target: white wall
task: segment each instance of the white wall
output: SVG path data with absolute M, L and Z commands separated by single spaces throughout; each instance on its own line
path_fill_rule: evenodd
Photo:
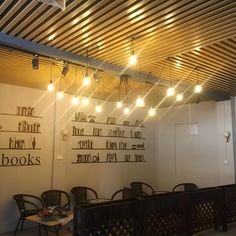
M 194 104 L 175 107 L 170 109 L 160 109 L 157 133 L 158 139 L 158 165 L 157 169 L 160 189 L 167 190 L 171 190 L 174 185 L 183 182 L 193 182 L 202 187 L 233 183 L 234 181 L 233 144 L 231 136 L 227 144 L 223 137 L 224 131 L 228 131 L 232 134 L 232 127 L 230 101 L 223 102 L 203 102 L 198 104 Z M 192 124 L 193 128 L 197 127 L 197 135 L 190 135 L 190 124 Z
M 90 163 L 70 164 L 76 160 L 77 153 L 89 153 L 90 151 L 70 150 L 74 147 L 77 147 L 77 141 L 89 139 L 93 140 L 96 147 L 105 147 L 105 143 L 108 138 L 80 137 L 72 137 L 72 127 L 85 128 L 85 132 L 91 134 L 93 127 L 101 128 L 105 136 L 108 130 L 116 126 L 111 126 L 89 123 L 78 123 L 70 121 L 75 118 L 74 117 L 75 112 L 83 112 L 86 114 L 91 114 L 96 116 L 96 122 L 106 122 L 107 117 L 114 117 L 117 119 L 117 123 L 121 123 L 125 120 L 127 120 L 134 124 L 136 120 L 144 120 L 148 111 L 144 108 L 140 108 L 133 111 L 131 115 L 124 116 L 122 110 L 115 109 L 116 104 L 110 102 L 103 105 L 103 112 L 99 114 L 94 113 L 98 101 L 91 99 L 88 107 L 79 106 L 75 108 L 70 106 L 71 100 L 71 96 L 66 96 L 62 105 L 60 101 L 57 104 L 57 111 L 56 115 L 57 119 L 57 129 L 58 134 L 56 135 L 55 156 L 54 166 L 56 167 L 57 171 L 54 177 L 54 187 L 63 188 L 63 184 L 68 191 L 74 186 L 79 185 L 89 186 L 96 189 L 100 197 L 111 197 L 111 194 L 118 189 L 129 185 L 129 183 L 136 180 L 145 181 L 156 187 L 156 179 L 155 172 L 156 163 L 155 152 L 151 151 L 155 149 L 156 142 L 155 139 L 155 131 L 153 128 L 152 118 L 145 121 L 145 128 L 118 127 L 126 131 L 126 136 L 129 136 L 130 130 L 138 130 L 143 132 L 143 136 L 147 140 L 125 139 L 110 139 L 116 142 L 123 141 L 127 142 L 129 147 L 133 144 L 145 142 L 146 151 L 116 151 L 118 160 L 123 160 L 124 153 L 130 153 L 132 158 L 136 152 L 144 155 L 147 162 L 137 163 Z M 69 131 L 68 139 L 64 141 L 59 137 L 63 128 Z M 99 152 L 102 160 L 106 159 L 107 150 L 100 151 L 91 151 L 91 152 L 95 154 Z M 57 155 L 62 155 L 64 160 L 57 160 Z M 66 170 L 64 168 L 63 163 L 65 164 Z M 67 148 L 62 149 L 65 145 Z M 61 147 L 61 152 L 59 149 Z
M 53 95 L 49 94 L 44 91 L 37 90 L 3 84 L 0 84 L 0 112 L 5 113 L 16 114 L 17 106 L 31 106 L 35 107 L 35 115 L 44 117 L 41 119 L 28 117 L 18 116 L 0 115 L 0 124 L 2 127 L 0 131 L 5 130 L 16 131 L 18 128 L 18 122 L 24 120 L 28 121 L 29 123 L 38 122 L 40 123 L 41 134 L 9 132 L 0 132 L 0 158 L 3 154 L 9 158 L 15 156 L 19 158 L 29 154 L 32 156 L 39 156 L 41 165 L 39 166 L 18 166 L 10 167 L 2 166 L 2 162 L 0 168 L 0 187 L 1 191 L 0 202 L 0 232 L 5 232 L 15 227 L 18 213 L 15 203 L 12 199 L 13 195 L 17 193 L 26 193 L 38 195 L 44 190 L 50 188 L 52 179 L 51 176 L 53 147 L 53 118 L 54 112 Z M 40 150 L 15 150 L 1 149 L 4 148 L 8 148 L 10 137 L 14 137 L 24 139 L 27 146 L 31 136 L 36 138 L 36 147 L 43 148 Z
M 75 108 L 70 105 L 71 101 L 71 96 L 67 95 L 63 101 L 55 101 L 55 94 L 40 90 L 21 87 L 3 84 L 0 84 L 0 113 L 5 113 L 16 114 L 16 107 L 21 106 L 27 106 L 35 107 L 35 115 L 44 117 L 42 118 L 35 118 L 19 116 L 0 115 L 0 125 L 2 125 L 2 130 L 17 130 L 19 121 L 25 120 L 31 123 L 37 120 L 41 125 L 41 134 L 10 132 L 0 132 L 0 148 L 8 147 L 9 137 L 15 137 L 23 139 L 28 143 L 30 137 L 35 135 L 37 143 L 37 147 L 41 147 L 41 150 L 7 150 L 0 149 L 0 155 L 15 156 L 19 157 L 28 154 L 40 156 L 40 165 L 36 166 L 15 166 L 11 167 L 3 166 L 0 167 L 0 185 L 1 189 L 0 206 L 0 233 L 9 231 L 15 229 L 19 214 L 15 203 L 12 198 L 15 193 L 27 193 L 40 196 L 41 192 L 51 188 L 58 189 L 63 189 L 69 192 L 72 187 L 78 185 L 90 186 L 96 190 L 100 197 L 110 197 L 114 191 L 125 186 L 129 186 L 130 182 L 136 180 L 145 181 L 156 187 L 156 161 L 155 154 L 156 134 L 153 125 L 152 120 L 145 120 L 145 129 L 137 128 L 143 130 L 143 136 L 146 140 L 127 139 L 128 145 L 145 142 L 146 151 L 127 151 L 132 154 L 142 152 L 147 162 L 135 163 L 100 163 L 72 164 L 76 157 L 78 151 L 70 150 L 77 145 L 79 137 L 72 137 L 72 125 L 79 127 L 84 124 L 90 131 L 93 126 L 87 123 L 79 123 L 73 124 L 72 120 L 76 111 L 81 111 L 89 114 L 93 114 L 97 100 L 91 100 L 91 104 L 86 108 L 79 106 Z M 103 106 L 104 112 L 96 116 L 96 121 L 105 122 L 108 115 L 116 118 L 118 123 L 122 123 L 123 119 L 128 120 L 134 124 L 135 120 L 145 119 L 147 110 L 142 108 L 133 111 L 131 116 L 124 117 L 122 112 L 114 110 L 115 104 L 108 102 Z M 105 138 L 94 139 L 95 145 L 104 146 Z M 61 133 L 62 130 L 68 130 L 68 138 L 63 141 Z M 135 130 L 136 128 L 122 127 L 128 134 L 129 130 Z M 123 158 L 124 151 L 117 151 L 119 158 Z M 104 132 L 109 128 L 105 125 L 100 125 Z M 106 158 L 106 151 L 100 151 L 104 153 L 104 158 Z M 60 155 L 62 159 L 58 159 Z
M 0 233 L 14 229 L 18 218 L 17 208 L 11 197 L 16 193 L 28 193 L 38 195 L 43 191 L 51 188 L 58 189 L 64 189 L 69 192 L 74 185 L 85 185 L 96 189 L 100 197 L 110 197 L 114 191 L 128 185 L 131 181 L 138 180 L 147 182 L 160 190 L 171 190 L 175 184 L 185 181 L 193 181 L 202 186 L 211 186 L 230 183 L 234 183 L 232 135 L 228 143 L 224 142 L 223 132 L 226 130 L 232 133 L 231 109 L 229 101 L 221 102 L 207 102 L 159 110 L 156 118 L 146 119 L 147 110 L 142 108 L 134 110 L 128 117 L 124 117 L 122 112 L 114 109 L 115 104 L 110 102 L 103 104 L 103 113 L 96 115 L 96 121 L 105 122 L 108 116 L 116 117 L 118 123 L 128 120 L 133 123 L 137 120 L 145 119 L 145 129 L 141 129 L 146 140 L 127 139 L 128 145 L 145 142 L 147 151 L 138 151 L 143 152 L 147 162 L 135 163 L 88 163 L 72 164 L 78 152 L 72 150 L 80 139 L 79 137 L 72 137 L 72 126 L 83 127 L 91 131 L 94 125 L 86 123 L 72 123 L 76 111 L 81 111 L 93 115 L 95 107 L 99 101 L 91 99 L 91 103 L 87 108 L 80 106 L 75 108 L 70 105 L 71 96 L 67 95 L 63 101 L 55 101 L 55 94 L 40 90 L 32 89 L 4 84 L 0 84 L 0 113 L 7 113 L 16 114 L 16 106 L 35 106 L 35 115 L 44 117 L 41 119 L 26 117 L 0 115 L 1 130 L 17 130 L 18 121 L 27 120 L 31 122 L 40 121 L 42 134 L 15 133 L 11 132 L 0 132 L 0 155 L 17 156 L 25 155 L 29 153 L 40 156 L 40 166 L 28 166 L 0 167 L 0 185 L 1 189 L 0 206 Z M 36 136 L 37 146 L 42 150 L 14 150 L 2 149 L 8 146 L 8 139 L 13 136 L 27 140 L 32 136 Z M 189 137 L 188 132 L 188 123 L 197 123 L 198 135 Z M 105 138 L 92 138 L 99 147 L 104 146 Z M 68 138 L 63 140 L 61 130 L 68 130 Z M 124 151 L 117 151 L 119 160 L 123 158 Z M 111 126 L 101 125 L 105 133 Z M 134 128 L 122 127 L 127 133 Z M 187 163 L 191 173 L 181 163 Z M 106 158 L 106 151 L 99 151 L 105 155 L 101 158 Z M 131 155 L 137 151 L 130 151 Z M 189 143 L 186 146 L 183 140 Z M 226 160 L 230 164 L 224 164 Z M 94 127 L 99 127 L 98 123 Z

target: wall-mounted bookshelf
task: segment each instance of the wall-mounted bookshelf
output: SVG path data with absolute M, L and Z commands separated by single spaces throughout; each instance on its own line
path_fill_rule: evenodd
M 108 163 L 112 164 L 117 163 L 139 163 L 148 162 L 145 160 L 143 161 L 106 161 L 92 162 L 72 162 L 72 164 L 101 164 Z
M 38 116 L 31 115 L 33 116 L 27 115 L 21 115 L 8 113 L 4 113 L 0 112 L 0 115 L 9 116 L 23 117 L 34 118 L 39 118 L 40 119 L 44 117 Z
M 114 124 L 103 122 L 94 122 L 82 121 L 72 120 L 72 122 L 86 123 L 95 124 L 107 125 L 116 126 L 130 127 L 133 128 L 146 128 L 144 126 L 140 126 L 130 125 L 118 124 Z
M 116 136 L 112 136 L 98 135 L 73 135 L 71 136 L 82 137 L 89 137 L 104 138 L 117 138 L 132 139 L 141 139 L 145 140 L 146 138 L 131 137 Z
M 28 131 L 30 132 L 24 131 L 10 130 L 0 130 L 0 132 L 6 132 L 19 133 L 28 133 L 37 134 L 41 134 L 41 132 L 32 132 Z
M 118 149 L 104 148 L 72 148 L 72 150 L 104 150 L 119 151 L 128 151 L 126 150 L 132 151 L 130 150 L 134 151 L 145 150 L 147 149 L 140 149 L 142 148 L 138 149 L 127 149 L 129 148 L 125 149 Z

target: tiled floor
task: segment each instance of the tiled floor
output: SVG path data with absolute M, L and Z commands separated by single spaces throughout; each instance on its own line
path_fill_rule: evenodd
M 196 234 L 193 236 L 236 236 L 236 223 L 235 223 L 228 225 L 228 231 L 226 232 L 211 230 L 206 231 L 201 233 Z M 29 229 L 25 229 L 17 233 L 17 236 L 38 236 L 38 228 L 33 228 Z M 69 232 L 67 227 L 65 227 L 60 230 L 60 236 L 71 236 L 73 235 L 71 231 L 70 230 Z M 14 234 L 12 233 L 8 233 L 4 234 L 0 234 L 0 236 L 11 236 Z M 55 236 L 55 233 L 49 233 L 49 235 L 53 235 Z

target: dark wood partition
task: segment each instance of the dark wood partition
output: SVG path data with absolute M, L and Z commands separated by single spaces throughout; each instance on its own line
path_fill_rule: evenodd
M 224 197 L 222 188 L 209 188 L 205 189 L 200 189 L 189 193 L 179 192 L 169 193 L 157 195 L 153 195 L 133 200 L 124 200 L 114 201 L 96 204 L 84 205 L 79 207 L 75 207 L 74 212 L 74 236 L 130 236 L 134 235 L 139 236 L 149 236 L 156 235 L 163 236 L 180 235 L 178 236 L 190 235 L 213 227 L 218 228 L 221 222 L 222 205 L 222 200 Z
M 236 220 L 236 184 L 232 184 L 228 185 L 220 186 L 223 190 L 224 194 L 224 202 L 223 200 L 224 205 L 224 209 L 222 222 L 223 226 L 223 231 L 227 231 L 227 223 L 235 222 Z
M 192 234 L 206 230 L 212 228 L 218 229 L 220 224 L 221 224 L 221 220 L 223 209 L 223 189 L 221 188 L 202 188 L 189 193 L 190 207 L 188 210 L 188 225 L 189 225 L 188 229 L 190 234 Z

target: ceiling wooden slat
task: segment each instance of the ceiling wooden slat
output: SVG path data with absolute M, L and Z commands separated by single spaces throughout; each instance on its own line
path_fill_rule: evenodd
M 66 0 L 66 11 L 36 0 L 5 0 L 0 2 L 0 32 L 12 36 L 27 40 L 64 51 L 78 56 L 83 55 L 88 51 L 90 57 L 113 66 L 121 66 L 125 74 L 130 53 L 131 38 L 134 37 L 134 50 L 139 56 L 139 65 L 130 68 L 134 70 L 152 74 L 165 80 L 170 80 L 168 66 L 163 69 L 163 65 L 167 58 L 171 58 L 173 70 L 172 76 L 176 84 L 182 84 L 191 90 L 196 81 L 194 76 L 188 76 L 195 67 L 199 66 L 201 74 L 199 81 L 204 84 L 205 90 L 211 90 L 219 94 L 236 95 L 236 0 L 214 0 L 210 1 L 202 0 L 161 0 L 157 1 L 147 0 L 119 0 L 115 1 L 109 0 Z M 30 55 L 23 59 L 8 52 L 0 50 L 0 54 L 6 61 L 0 62 L 6 66 L 7 61 L 13 67 L 13 59 L 21 66 L 25 67 L 25 76 L 21 69 L 20 80 L 33 87 L 33 81 L 28 81 L 30 61 Z M 110 81 L 117 83 L 117 71 L 112 74 L 105 72 L 103 76 L 107 79 L 110 75 Z M 157 86 L 154 90 L 157 94 L 158 89 L 163 93 L 164 89 Z M 48 64 L 46 63 L 41 75 L 45 75 Z M 155 96 L 152 92 L 151 98 L 155 101 Z M 38 80 L 36 86 L 42 87 Z M 4 70 L 4 66 L 0 64 L 0 69 Z M 68 79 L 72 80 L 71 73 Z M 140 82 L 136 75 L 135 80 Z M 4 76 L 9 77 L 4 71 Z M 206 99 L 207 95 L 203 94 Z

